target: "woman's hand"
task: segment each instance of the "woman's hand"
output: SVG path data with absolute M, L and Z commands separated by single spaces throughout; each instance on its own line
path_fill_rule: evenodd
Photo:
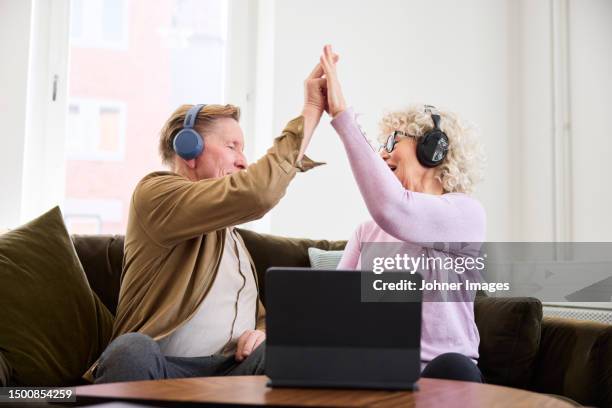
M 334 59 L 334 55 L 331 48 L 331 45 L 326 45 L 323 50 L 323 54 L 320 59 L 320 64 L 323 69 L 327 83 L 326 85 L 327 99 L 327 112 L 333 117 L 335 117 L 346 109 L 346 105 L 340 84 L 338 80 L 335 64 L 337 58 Z

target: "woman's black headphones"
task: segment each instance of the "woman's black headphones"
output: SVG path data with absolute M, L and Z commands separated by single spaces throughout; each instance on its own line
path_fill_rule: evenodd
M 434 128 L 424 134 L 417 144 L 416 155 L 419 163 L 425 167 L 431 168 L 439 166 L 444 160 L 447 155 L 449 146 L 448 137 L 440 128 L 440 116 L 438 111 L 434 106 L 428 105 L 424 105 L 425 112 L 430 114 L 434 124 Z M 397 142 L 395 137 L 399 135 L 406 136 L 412 136 L 400 131 L 394 131 L 388 138 L 386 143 L 383 147 L 391 154 Z
M 417 158 L 422 166 L 432 168 L 441 164 L 447 155 L 448 151 L 449 143 L 447 135 L 440 129 L 440 116 L 438 110 L 433 106 L 429 105 L 425 105 L 425 113 L 429 113 L 431 116 L 434 124 L 434 128 L 425 134 L 418 143 L 417 148 Z

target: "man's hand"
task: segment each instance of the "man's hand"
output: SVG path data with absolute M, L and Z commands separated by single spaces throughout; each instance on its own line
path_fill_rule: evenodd
M 237 344 L 237 349 L 235 355 L 235 361 L 241 362 L 245 359 L 265 340 L 266 336 L 264 332 L 259 330 L 246 330 L 239 338 Z
M 328 82 L 322 77 L 324 72 L 321 64 L 317 64 L 316 66 L 304 82 L 304 106 L 302 112 L 303 116 L 310 115 L 318 119 L 322 114 L 325 108 L 326 100 L 326 94 L 324 89 Z
M 304 102 L 303 115 L 312 115 L 318 119 L 322 115 L 323 111 L 328 111 L 327 102 L 327 94 L 326 90 L 328 82 L 324 75 L 323 65 L 319 62 L 304 82 Z M 337 54 L 329 53 L 329 60 L 335 64 L 339 58 Z
M 319 62 L 304 82 L 304 106 L 301 114 L 304 119 L 303 138 L 297 158 L 298 163 L 301 161 L 314 131 L 318 124 L 324 110 L 327 111 L 327 96 L 326 91 L 327 81 L 324 77 L 324 70 Z M 337 61 L 339 56 L 331 54 L 330 59 Z

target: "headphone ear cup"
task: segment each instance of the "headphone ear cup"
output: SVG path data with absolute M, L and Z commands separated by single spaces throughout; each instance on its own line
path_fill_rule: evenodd
M 424 135 L 417 145 L 417 158 L 421 165 L 430 168 L 440 165 L 446 157 L 448 150 L 448 138 L 445 133 L 437 129 L 434 129 Z
M 178 156 L 186 160 L 190 160 L 199 156 L 204 151 L 204 142 L 202 138 L 195 130 L 188 128 L 187 129 L 183 129 L 178 132 L 173 141 L 173 148 Z

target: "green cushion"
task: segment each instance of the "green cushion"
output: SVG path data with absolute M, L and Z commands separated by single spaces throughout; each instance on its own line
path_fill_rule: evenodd
M 344 251 L 336 250 L 329 251 L 323 250 L 316 248 L 312 247 L 308 249 L 308 253 L 310 261 L 311 267 L 315 269 L 336 269 L 342 257 Z
M 63 221 L 60 209 L 56 207 L 38 218 L 21 227 L 0 236 L 0 348 L 6 361 L 12 370 L 11 383 L 18 385 L 43 386 L 73 385 L 81 382 L 81 374 L 95 361 L 109 341 L 112 328 L 112 315 L 91 290 Z

